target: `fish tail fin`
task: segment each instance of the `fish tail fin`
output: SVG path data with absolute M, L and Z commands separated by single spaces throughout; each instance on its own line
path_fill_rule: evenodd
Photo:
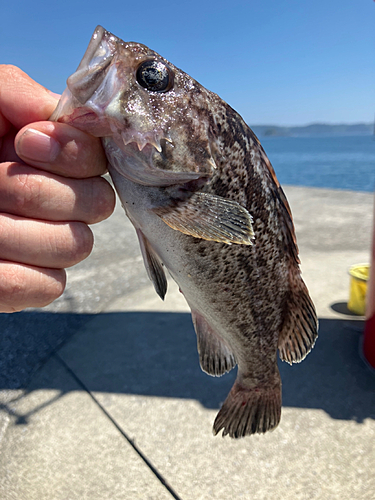
M 292 291 L 287 304 L 287 311 L 282 329 L 280 334 L 278 344 L 280 359 L 289 363 L 289 364 L 301 362 L 313 348 L 318 335 L 318 321 L 314 305 L 310 297 L 306 286 L 300 275 L 294 280 Z
M 222 436 L 228 435 L 233 438 L 237 438 L 257 433 L 264 433 L 275 428 L 279 423 L 281 415 L 281 382 L 279 374 L 277 373 L 279 383 L 270 387 L 254 387 L 250 389 L 243 387 L 237 380 L 233 386 L 215 420 L 213 427 L 213 432 L 215 436 L 223 429 Z

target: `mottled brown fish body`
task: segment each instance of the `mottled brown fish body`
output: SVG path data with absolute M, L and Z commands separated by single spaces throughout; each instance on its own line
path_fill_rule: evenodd
M 201 368 L 210 375 L 219 376 L 238 365 L 237 379 L 214 422 L 214 432 L 237 437 L 273 429 L 279 423 L 281 410 L 281 382 L 277 364 L 277 349 L 281 358 L 289 363 L 301 361 L 313 347 L 317 334 L 317 321 L 314 307 L 300 273 L 297 247 L 290 209 L 270 163 L 257 138 L 236 112 L 217 96 L 147 47 L 132 42 L 126 43 L 98 27 L 78 69 L 68 80 L 68 86 L 52 119 L 65 122 L 103 138 L 103 144 L 110 164 L 109 170 L 126 212 L 136 229 L 147 272 L 158 293 L 163 299 L 167 289 L 165 267 L 179 286 L 189 304 L 196 333 Z

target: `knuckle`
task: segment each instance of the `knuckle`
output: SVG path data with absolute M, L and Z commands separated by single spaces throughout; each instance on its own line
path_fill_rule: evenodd
M 3 75 L 4 75 L 4 79 L 18 79 L 20 75 L 21 77 L 24 73 L 21 69 L 14 65 L 10 64 L 1 64 L 0 66 L 0 70 Z
M 17 211 L 21 213 L 27 212 L 31 208 L 39 205 L 41 198 L 41 179 L 38 180 L 34 175 L 17 174 L 15 181 L 16 181 L 16 186 L 14 198 L 14 206 Z

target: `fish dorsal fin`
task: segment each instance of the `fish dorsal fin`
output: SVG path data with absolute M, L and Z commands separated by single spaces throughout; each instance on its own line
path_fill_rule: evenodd
M 289 273 L 290 285 L 290 290 L 288 299 L 286 299 L 284 321 L 278 343 L 280 358 L 290 364 L 302 361 L 314 346 L 317 337 L 318 323 L 315 308 L 307 290 L 306 286 L 301 277 L 300 272 L 295 269 L 299 265 L 298 249 L 292 215 L 290 207 L 284 192 L 277 178 L 274 170 L 270 162 L 261 147 L 262 157 L 274 186 L 274 195 L 279 204 L 282 221 L 283 240 L 286 242 L 286 250 L 293 257 L 289 264 L 292 268 L 292 272 Z
M 280 212 L 283 224 L 284 240 L 288 245 L 289 252 L 291 252 L 294 260 L 296 263 L 300 263 L 298 255 L 299 253 L 291 210 L 285 194 L 278 180 L 273 167 L 271 163 L 255 135 L 253 134 L 258 144 L 263 162 L 267 169 L 268 175 L 272 182 L 274 195 L 278 202 L 280 207 Z
M 211 327 L 203 316 L 196 311 L 192 311 L 192 318 L 197 337 L 197 343 L 201 369 L 208 374 L 214 376 L 220 376 L 234 368 L 236 364 L 235 358 L 229 346 Z
M 289 251 L 294 259 L 295 263 L 299 264 L 300 260 L 298 255 L 299 251 L 296 238 L 294 225 L 293 221 L 290 207 L 284 192 L 280 184 L 277 189 L 277 197 L 280 203 L 281 209 L 282 219 L 284 223 L 283 231 L 284 233 L 284 240 L 287 242 Z
M 204 193 L 194 193 L 189 199 L 173 207 L 164 207 L 152 209 L 170 227 L 183 233 L 197 238 L 229 244 L 236 244 L 251 245 L 254 235 L 251 216 L 247 210 L 236 202 L 215 195 Z
M 306 287 L 300 275 L 299 274 L 294 276 L 290 284 L 291 290 L 285 305 L 285 318 L 279 338 L 278 345 L 280 358 L 290 364 L 301 362 L 307 355 L 314 346 L 318 333 L 318 322 L 315 309 Z
M 167 281 L 163 267 L 161 262 L 158 256 L 152 248 L 149 242 L 140 229 L 136 230 L 138 237 L 143 258 L 145 267 L 149 278 L 152 282 L 154 286 L 155 290 L 163 301 L 167 290 Z

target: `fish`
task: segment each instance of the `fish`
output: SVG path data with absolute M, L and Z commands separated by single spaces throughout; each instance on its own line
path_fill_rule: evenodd
M 282 404 L 281 381 L 276 355 L 289 364 L 301 362 L 314 346 L 318 333 L 318 323 L 315 308 L 301 275 L 299 255 L 290 207 L 272 166 L 258 139 L 239 114 L 219 97 L 154 51 L 140 43 L 123 41 L 98 25 L 77 70 L 67 79 L 67 86 L 50 120 L 69 124 L 101 139 L 109 163 L 108 170 L 126 213 L 135 228 L 147 273 L 158 295 L 163 299 L 167 291 L 166 270 L 177 283 L 191 310 L 201 369 L 211 376 L 221 376 L 237 366 L 236 380 L 213 423 L 213 433 L 236 438 L 272 430 L 279 424 Z

